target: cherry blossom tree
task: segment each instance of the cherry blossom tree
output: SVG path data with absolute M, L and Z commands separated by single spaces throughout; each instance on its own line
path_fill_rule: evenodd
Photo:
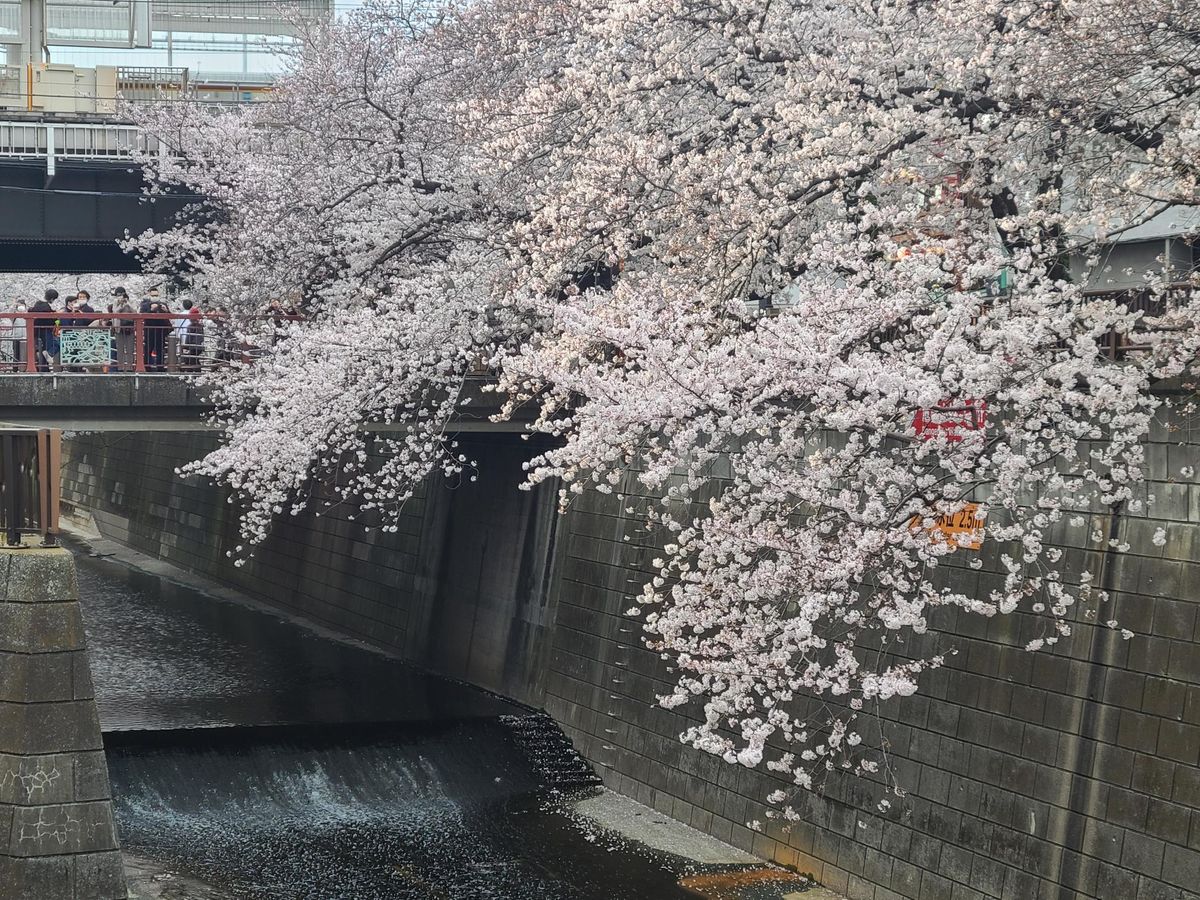
M 306 36 L 272 102 L 215 115 L 207 104 L 162 104 L 128 111 L 168 149 L 142 158 L 154 190 L 185 183 L 206 197 L 173 232 L 140 234 L 128 243 L 155 269 L 188 270 L 231 315 L 238 343 L 267 350 L 251 369 L 237 364 L 210 377 L 228 440 L 190 470 L 231 484 L 245 502 L 242 527 L 247 547 L 264 539 L 273 516 L 306 508 L 312 488 L 321 484 L 375 512 L 369 520 L 387 529 L 419 480 L 433 469 L 460 475 L 466 462 L 444 431 L 468 373 L 491 354 L 496 328 L 490 302 L 493 272 L 506 258 L 493 241 L 467 138 L 452 111 L 464 91 L 480 82 L 471 67 L 456 64 L 459 46 L 447 40 L 437 56 L 417 46 L 414 35 L 435 33 L 442 15 L 398 3 L 376 5 L 336 26 L 305 24 Z M 398 428 L 368 436 L 358 428 L 365 418 Z M 264 316 L 273 300 L 296 317 Z M 369 464 L 371 450 L 384 461 L 379 469 Z
M 1067 636 L 1076 606 L 1104 599 L 1046 538 L 1089 502 L 1138 508 L 1143 440 L 1158 404 L 1154 381 L 1188 374 L 1200 342 L 1196 303 L 1173 283 L 1195 281 L 1192 271 L 1153 274 L 1141 307 L 1085 289 L 1121 233 L 1174 207 L 1198 205 L 1200 48 L 1195 0 L 963 0 L 955 3 L 672 0 L 668 3 L 495 0 L 433 14 L 384 1 L 342 24 L 314 31 L 269 109 L 199 122 L 191 111 L 155 111 L 146 125 L 173 137 L 183 156 L 153 163 L 156 176 L 211 196 L 216 216 L 140 242 L 145 251 L 186 259 L 246 313 L 274 293 L 298 292 L 308 319 L 285 331 L 261 364 L 221 376 L 227 443 L 192 469 L 229 482 L 247 502 L 246 538 L 260 540 L 273 513 L 299 509 L 318 474 L 348 466 L 338 488 L 386 523 L 420 476 L 467 465 L 444 436 L 470 365 L 486 355 L 510 406 L 538 404 L 537 429 L 560 440 L 529 464 L 529 485 L 558 480 L 565 507 L 582 490 L 663 496 L 663 504 L 627 503 L 665 535 L 656 574 L 631 607 L 679 677 L 663 704 L 699 703 L 704 716 L 682 739 L 731 762 L 767 766 L 806 788 L 818 772 L 874 770 L 854 721 L 863 708 L 916 691 L 920 673 L 944 661 L 922 638 L 939 606 L 991 617 L 1024 609 L 1047 622 L 1032 650 Z M 941 575 L 948 564 L 979 567 L 982 553 L 995 553 L 1005 574 L 977 596 L 955 592 Z M 378 470 L 357 427 L 364 417 L 414 422 L 412 433 L 384 441 Z
M 99 309 L 108 302 L 112 289 L 118 286 L 125 286 L 131 298 L 139 296 L 152 287 L 161 287 L 165 279 L 159 275 L 139 275 L 100 273 L 83 274 L 75 273 L 0 273 L 0 309 L 11 310 L 21 303 L 28 306 L 40 299 L 49 287 L 58 290 L 63 297 L 82 289 L 91 291 L 94 307 Z
M 550 325 L 504 361 L 502 384 L 517 397 L 542 399 L 541 427 L 564 441 L 534 461 L 531 479 L 561 478 L 570 492 L 612 489 L 635 464 L 642 484 L 672 500 L 708 493 L 706 515 L 676 503 L 653 514 L 673 534 L 633 613 L 645 613 L 651 644 L 674 661 L 680 678 L 666 705 L 702 701 L 705 715 L 683 740 L 746 766 L 763 762 L 808 787 L 815 772 L 876 765 L 856 752 L 855 710 L 916 689 L 920 672 L 943 661 L 920 641 L 934 607 L 953 606 L 985 616 L 1044 611 L 1048 629 L 1031 650 L 1068 635 L 1072 606 L 1092 597 L 1089 572 L 1069 571 L 1045 536 L 1066 513 L 1090 502 L 1136 505 L 1144 436 L 1157 403 L 1150 384 L 1185 370 L 1196 350 L 1195 305 L 1175 295 L 1148 336 L 1144 311 L 1083 291 L 1107 241 L 1171 206 L 1198 202 L 1194 3 L 722 3 L 680 2 L 580 7 L 565 64 L 530 90 L 508 117 L 522 126 L 494 139 L 496 158 L 536 159 L 556 177 L 536 181 L 528 219 L 514 229 L 522 280 L 514 299 Z M 939 575 L 947 562 L 979 566 L 979 555 L 930 526 L 963 512 L 983 521 L 984 541 L 1008 574 L 979 596 L 957 593 Z M 572 274 L 594 266 L 620 268 L 612 290 L 571 291 Z M 1113 331 L 1147 347 L 1116 362 L 1102 350 Z M 831 700 L 834 712 L 813 715 L 801 697 Z M 746 315 L 746 303 L 770 303 L 772 315 Z M 1011 287 L 991 297 L 1001 272 Z

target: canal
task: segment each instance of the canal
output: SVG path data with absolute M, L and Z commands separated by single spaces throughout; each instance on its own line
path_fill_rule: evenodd
M 206 595 L 111 560 L 93 558 L 75 547 L 84 614 L 121 838 L 127 852 L 172 877 L 201 879 L 219 897 L 331 900 L 449 900 L 453 898 L 511 898 L 515 900 L 670 900 L 691 897 L 677 882 L 698 868 L 692 861 L 627 840 L 582 818 L 573 805 L 593 776 L 544 717 L 473 688 L 433 677 L 365 648 L 332 640 L 258 609 Z

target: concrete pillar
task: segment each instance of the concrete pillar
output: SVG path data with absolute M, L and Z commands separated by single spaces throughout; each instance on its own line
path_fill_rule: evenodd
M 31 548 L 0 551 L 0 895 L 6 900 L 115 900 L 128 897 L 113 815 L 110 786 L 81 618 L 75 566 L 67 550 Z
M 21 58 L 17 61 L 22 65 L 29 63 L 36 65 L 45 61 L 46 26 L 45 17 L 45 0 L 21 0 Z

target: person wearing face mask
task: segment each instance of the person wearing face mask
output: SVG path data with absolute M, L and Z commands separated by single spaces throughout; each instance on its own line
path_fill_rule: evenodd
M 152 288 L 143 302 L 142 309 L 145 313 L 154 314 L 155 318 L 144 320 L 145 366 L 147 371 L 160 372 L 166 371 L 168 335 L 172 326 L 167 306 L 159 297 L 158 290 Z
M 91 294 L 85 290 L 80 290 L 77 295 L 77 300 L 76 313 L 77 311 L 76 324 L 79 326 L 87 326 L 92 324 L 94 320 L 91 316 L 96 312 L 90 304 Z
M 62 329 L 68 329 L 73 330 L 81 325 L 81 320 L 77 315 L 79 305 L 77 295 L 69 295 L 64 299 L 62 313 L 58 323 L 58 329 L 55 334 L 59 339 L 59 361 L 61 365 L 61 345 Z M 84 370 L 77 366 L 69 365 L 64 370 L 71 372 L 80 372 Z
M 131 318 L 117 318 L 115 323 L 116 337 L 115 360 L 117 371 L 127 372 L 136 370 L 136 330 L 135 321 Z M 113 292 L 115 311 L 118 315 L 130 316 L 136 311 L 124 287 L 116 287 Z
M 11 353 L 11 360 L 14 372 L 24 370 L 25 356 L 26 330 L 27 324 L 26 319 L 18 315 L 8 321 L 8 337 Z M 19 314 L 26 312 L 26 306 L 24 302 L 18 302 L 14 311 Z
M 34 334 L 35 342 L 34 351 L 37 372 L 58 371 L 59 338 L 60 320 L 43 317 L 35 320 Z M 52 304 L 60 297 L 55 289 L 47 289 L 42 300 L 35 303 L 29 312 L 38 313 L 54 313 Z

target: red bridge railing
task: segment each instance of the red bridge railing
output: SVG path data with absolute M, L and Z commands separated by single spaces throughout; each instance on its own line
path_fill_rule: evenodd
M 262 347 L 251 345 L 237 337 L 228 317 L 221 314 L 104 313 L 34 312 L 0 312 L 0 373 L 103 372 L 158 373 L 196 373 L 213 367 L 251 361 L 264 352 Z M 284 319 L 270 319 L 281 327 Z

